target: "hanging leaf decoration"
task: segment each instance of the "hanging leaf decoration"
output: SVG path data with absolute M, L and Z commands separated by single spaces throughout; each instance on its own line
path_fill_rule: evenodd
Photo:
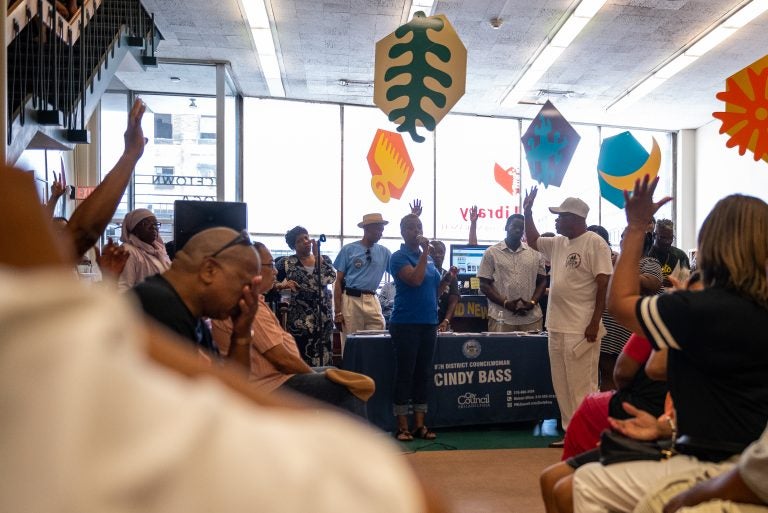
M 388 116 L 389 120 L 398 124 L 398 132 L 408 132 L 414 141 L 422 142 L 426 139 L 419 135 L 416 129 L 420 125 L 431 131 L 464 93 L 466 69 L 466 50 L 447 19 L 442 15 L 428 17 L 418 11 L 409 23 L 399 27 L 391 34 L 378 42 L 376 46 L 376 78 L 374 88 L 374 101 Z

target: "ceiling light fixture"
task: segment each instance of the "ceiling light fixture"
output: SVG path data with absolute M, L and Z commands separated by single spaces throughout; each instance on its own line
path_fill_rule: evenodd
M 750 22 L 768 9 L 768 0 L 754 0 L 746 3 L 699 36 L 695 41 L 684 48 L 674 57 L 631 87 L 605 109 L 612 112 L 622 111 L 652 91 L 667 80 L 727 39 L 739 29 Z
M 181 78 L 177 76 L 171 76 L 170 79 L 171 82 L 177 83 L 181 81 Z
M 271 96 L 280 97 L 286 97 L 275 44 L 268 14 L 266 0 L 242 0 L 242 3 L 259 59 L 264 78 Z
M 559 57 L 562 52 L 566 49 L 608 0 L 581 0 L 576 7 L 562 18 L 554 30 L 540 46 L 526 65 L 523 73 L 502 99 L 501 105 L 505 107 L 511 107 L 517 104 L 522 97 L 530 90 Z
M 431 16 L 434 12 L 436 0 L 412 0 L 411 5 L 406 17 L 403 19 L 401 19 L 401 25 L 408 23 L 413 17 L 416 12 L 420 11 L 424 12 L 427 17 Z

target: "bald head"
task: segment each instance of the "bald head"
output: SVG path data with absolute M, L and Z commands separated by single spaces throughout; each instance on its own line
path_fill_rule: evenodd
M 258 254 L 247 240 L 243 240 L 223 250 L 220 250 L 238 239 L 240 233 L 229 228 L 219 227 L 204 230 L 190 238 L 181 250 L 177 251 L 173 264 L 180 270 L 190 271 L 198 269 L 205 259 L 218 252 L 216 259 L 225 262 L 231 263 L 236 265 L 241 264 L 247 266 L 253 265 L 254 274 L 258 273 L 259 268 Z
M 235 231 L 228 228 L 212 228 L 201 232 L 191 238 L 182 249 L 178 251 L 170 269 L 163 276 L 171 282 L 195 316 L 222 319 L 232 314 L 243 292 L 245 286 L 250 286 L 254 278 L 260 275 L 261 268 L 259 256 L 248 240 Z

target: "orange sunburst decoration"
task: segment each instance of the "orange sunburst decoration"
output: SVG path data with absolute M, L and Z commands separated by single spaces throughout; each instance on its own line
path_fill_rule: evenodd
M 720 133 L 727 133 L 731 136 L 726 143 L 728 148 L 738 147 L 739 154 L 744 155 L 747 149 L 753 152 L 755 162 L 761 159 L 768 161 L 768 55 L 736 73 L 726 80 L 726 91 L 717 93 L 716 97 L 720 100 L 725 102 L 725 112 L 714 112 L 713 116 L 722 121 Z
M 380 201 L 386 203 L 393 197 L 399 200 L 414 171 L 412 163 L 401 134 L 379 129 L 375 135 L 367 157 L 372 176 L 371 185 L 373 192 Z

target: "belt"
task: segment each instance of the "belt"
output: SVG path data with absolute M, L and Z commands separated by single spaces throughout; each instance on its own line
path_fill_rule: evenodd
M 355 289 L 347 287 L 344 289 L 344 293 L 352 297 L 359 297 L 362 295 L 375 295 L 375 291 Z

